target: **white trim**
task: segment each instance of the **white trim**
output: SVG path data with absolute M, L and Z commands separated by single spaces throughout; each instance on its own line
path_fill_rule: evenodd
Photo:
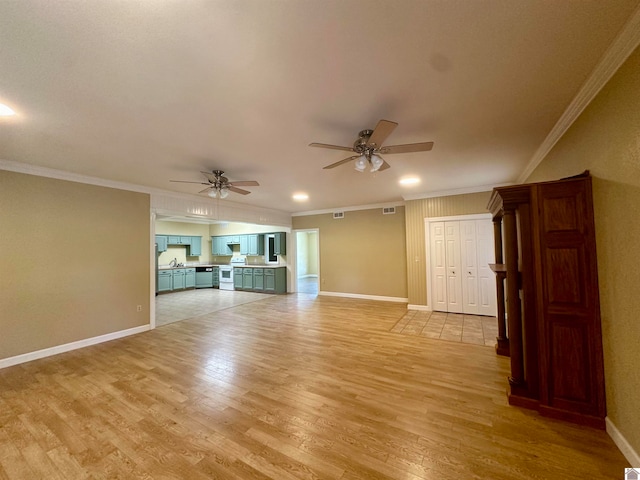
M 432 311 L 432 310 L 429 306 L 423 305 L 409 304 L 407 307 L 408 310 L 428 311 Z
M 459 221 L 474 220 L 482 220 L 491 219 L 492 215 L 489 213 L 483 213 L 479 214 L 468 214 L 452 216 L 438 217 L 425 217 L 425 221 L 433 222 L 448 221 L 456 221 L 461 220 Z
M 540 146 L 517 180 L 518 183 L 523 183 L 544 159 L 555 145 L 562 137 L 630 55 L 640 44 L 640 4 L 601 58 L 599 62 L 574 98 Z
M 486 185 L 474 187 L 469 187 L 457 189 L 446 190 L 407 195 L 403 195 L 403 200 L 414 200 L 452 196 L 475 193 L 488 192 L 492 191 L 493 188 L 513 185 L 513 183 L 502 183 L 500 184 Z
M 388 207 L 398 207 L 406 205 L 404 202 L 393 202 L 391 203 L 383 203 L 366 205 L 345 207 L 339 207 L 328 209 L 310 211 L 300 212 L 296 212 L 291 214 L 292 217 L 299 216 L 317 215 L 324 214 L 331 214 L 335 212 L 343 212 L 352 211 L 367 210 L 383 208 Z
M 132 328 L 81 340 L 40 350 L 11 357 L 0 360 L 0 369 L 20 364 L 47 357 L 74 350 L 101 343 L 140 333 L 150 330 L 150 325 L 144 325 Z
M 408 303 L 408 298 L 394 297 L 385 296 L 369 295 L 358 294 L 350 293 L 334 292 L 324 291 L 319 291 L 319 295 L 329 296 L 350 298 L 370 300 L 403 303 Z
M 3 170 L 61 180 L 147 194 L 150 195 L 151 210 L 157 214 L 187 216 L 192 216 L 204 223 L 205 219 L 214 220 L 234 221 L 254 224 L 291 227 L 291 217 L 289 212 L 233 202 L 228 200 L 219 200 L 213 201 L 209 197 L 170 191 L 122 182 L 118 182 L 24 163 L 0 159 L 0 170 Z
M 607 434 L 609 435 L 631 466 L 640 466 L 640 454 L 634 450 L 634 449 L 618 429 L 610 418 L 606 416 L 605 421 Z
M 156 293 L 157 285 L 156 287 L 157 277 L 156 273 L 157 251 L 155 247 L 155 235 L 156 213 L 152 210 L 150 213 L 150 274 L 150 300 L 149 309 L 150 329 L 155 329 L 156 325 Z

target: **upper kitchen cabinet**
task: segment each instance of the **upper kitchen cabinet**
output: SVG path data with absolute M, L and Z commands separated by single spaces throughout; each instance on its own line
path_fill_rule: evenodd
M 158 245 L 158 253 L 161 253 L 167 250 L 168 246 L 187 246 L 187 256 L 200 256 L 202 252 L 202 248 L 201 247 L 202 241 L 200 236 L 189 236 L 167 235 L 155 235 L 155 241 Z
M 278 232 L 273 234 L 274 236 L 274 255 L 286 255 L 286 232 Z
M 162 235 L 156 235 L 155 237 L 155 241 L 157 245 L 157 249 L 158 253 L 160 253 L 166 251 L 168 246 L 167 237 Z
M 240 255 L 264 255 L 264 235 L 256 234 L 250 234 L 248 235 L 240 235 Z
M 227 241 L 228 237 L 222 236 L 212 236 L 212 255 L 232 255 L 232 248 L 228 245 Z
M 200 256 L 202 252 L 202 247 L 201 249 L 202 241 L 201 237 L 192 236 L 194 237 L 190 237 L 190 243 L 187 249 L 187 256 Z

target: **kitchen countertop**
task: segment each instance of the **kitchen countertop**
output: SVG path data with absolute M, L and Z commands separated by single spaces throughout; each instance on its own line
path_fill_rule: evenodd
M 219 264 L 208 264 L 190 265 L 178 266 L 180 267 L 159 266 L 157 270 L 169 270 L 184 269 L 200 267 L 211 267 L 228 266 L 231 264 L 224 263 Z M 285 268 L 287 265 L 265 264 L 246 264 L 244 265 L 234 265 L 235 267 L 246 268 Z

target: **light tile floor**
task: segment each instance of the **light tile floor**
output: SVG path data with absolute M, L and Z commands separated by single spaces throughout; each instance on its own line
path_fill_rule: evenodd
M 432 338 L 458 342 L 489 346 L 494 346 L 498 332 L 497 321 L 496 317 L 492 317 L 457 314 L 442 312 L 431 312 L 410 310 L 395 324 L 391 331 L 397 333 L 408 335 L 420 335 Z
M 297 289 L 298 293 L 318 294 L 318 277 L 307 277 L 303 278 L 297 278 Z
M 260 301 L 271 297 L 273 295 L 249 292 L 221 290 L 212 288 L 189 290 L 162 294 L 156 297 L 156 326 L 161 326 L 178 321 L 218 311 L 243 304 Z

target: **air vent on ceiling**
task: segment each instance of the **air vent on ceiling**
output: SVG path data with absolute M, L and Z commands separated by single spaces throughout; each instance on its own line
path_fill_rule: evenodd
M 386 215 L 387 214 L 395 214 L 396 212 L 396 208 L 394 207 L 385 207 L 381 210 L 383 211 L 382 213 Z
M 335 219 L 339 219 L 344 218 L 344 212 L 333 212 L 333 218 Z

